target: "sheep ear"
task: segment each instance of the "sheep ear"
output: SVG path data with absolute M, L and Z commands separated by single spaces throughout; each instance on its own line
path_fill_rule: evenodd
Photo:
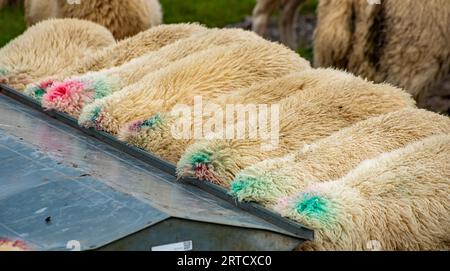
M 315 32 L 314 53 L 314 66 L 327 67 L 331 66 L 344 69 L 347 67 L 349 50 L 353 47 L 351 45 L 355 29 L 356 14 L 354 1 L 350 0 L 341 0 L 337 1 L 333 0 L 323 0 L 319 2 L 318 13 L 318 25 Z

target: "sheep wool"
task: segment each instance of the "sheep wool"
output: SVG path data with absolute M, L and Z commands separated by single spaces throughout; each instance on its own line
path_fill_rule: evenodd
M 25 0 L 25 19 L 28 27 L 38 22 L 51 18 L 75 18 L 88 20 L 104 26 L 112 32 L 115 38 L 120 39 L 127 38 L 147 29 L 162 23 L 162 12 L 160 4 L 158 0 L 81 0 L 74 4 L 66 0 Z
M 315 240 L 301 244 L 298 250 L 441 250 L 448 251 L 450 247 L 450 134 L 433 136 L 411 144 L 405 147 L 364 162 L 341 179 L 312 185 L 297 195 L 280 202 L 277 207 L 282 214 L 315 230 Z
M 318 9 L 318 25 L 316 30 L 314 46 L 315 65 L 323 67 L 331 66 L 343 69 L 377 82 L 387 82 L 405 89 L 415 97 L 421 107 L 428 91 L 445 76 L 450 72 L 450 33 L 449 29 L 450 21 L 450 1 L 446 0 L 425 1 L 407 0 L 402 1 L 392 0 L 381 0 L 379 4 L 372 5 L 369 1 L 351 0 L 336 1 L 332 0 L 321 0 Z
M 176 105 L 193 105 L 194 96 L 202 95 L 212 99 L 222 94 L 300 70 L 311 66 L 308 62 L 289 49 L 279 44 L 266 41 L 261 39 L 217 48 L 213 48 L 191 55 L 149 75 L 137 83 L 112 94 L 102 99 L 97 100 L 85 107 L 80 115 L 79 120 L 80 125 L 87 127 L 94 127 L 116 135 L 121 126 L 133 120 L 146 119 L 160 112 L 169 111 Z
M 69 69 L 76 64 L 79 59 L 93 54 L 102 49 L 115 43 L 114 39 L 110 32 L 105 28 L 97 24 L 87 21 L 75 19 L 52 19 L 40 23 L 28 29 L 22 34 L 0 49 L 0 59 L 1 81 L 19 90 L 23 90 L 27 84 L 45 77 L 53 75 Z
M 105 69 L 111 69 L 117 66 L 123 65 L 146 54 L 156 51 L 167 45 L 205 30 L 206 28 L 197 24 L 174 24 L 172 25 L 163 25 L 155 27 L 112 45 L 82 59 L 74 66 L 67 70 L 43 79 L 37 83 L 30 84 L 25 91 L 25 93 L 35 99 L 40 100 L 52 85 L 66 78 L 69 78 L 75 75 L 80 75 Z M 112 82 L 108 82 L 107 78 L 103 78 L 95 87 L 100 88 L 105 85 L 112 85 L 118 80 L 113 80 Z M 73 88 L 73 84 L 70 83 L 61 89 Z M 34 95 L 35 92 L 40 95 Z
M 194 177 L 228 187 L 238 172 L 265 159 L 282 156 L 316 140 L 330 135 L 330 134 L 364 119 L 405 108 L 414 107 L 414 103 L 409 94 L 400 89 L 384 84 L 374 84 L 347 73 L 328 69 L 311 69 L 304 72 L 310 79 L 316 81 L 315 86 L 280 101 L 279 108 L 279 121 L 278 146 L 269 151 L 261 149 L 265 141 L 262 137 L 254 139 L 214 140 L 195 143 L 187 148 L 177 166 L 178 177 Z
M 173 137 L 171 129 L 178 119 L 169 112 L 161 112 L 148 119 L 133 121 L 122 126 L 118 136 L 121 140 L 125 141 L 135 146 L 155 154 L 164 159 L 173 163 L 177 162 L 188 146 L 194 142 L 194 138 L 187 138 L 183 139 Z M 281 99 L 303 90 L 308 83 L 313 84 L 313 81 L 305 79 L 302 72 L 295 72 L 285 76 L 245 88 L 221 95 L 218 98 L 211 101 L 225 111 L 227 105 L 246 104 L 271 104 L 277 102 Z M 190 127 L 192 132 L 196 124 L 191 122 Z M 224 119 L 223 126 L 229 121 Z M 191 113 L 195 109 L 191 106 Z M 238 116 L 234 115 L 234 122 Z M 203 119 L 208 119 L 205 115 Z M 158 120 L 156 122 L 150 120 Z
M 185 23 L 181 24 L 170 24 L 157 26 L 145 31 L 141 32 L 134 36 L 120 41 L 116 45 L 108 47 L 89 58 L 84 59 L 68 76 L 75 74 L 83 74 L 90 71 L 97 71 L 121 65 L 150 52 L 158 50 L 167 45 L 181 39 L 189 37 L 196 33 L 206 30 L 206 28 L 196 23 Z
M 238 29 L 212 29 L 203 31 L 188 38 L 182 39 L 166 46 L 157 51 L 152 52 L 131 61 L 120 66 L 97 72 L 91 72 L 81 76 L 77 76 L 70 78 L 58 83 L 54 83 L 44 96 L 42 105 L 46 108 L 63 111 L 77 117 L 84 106 L 96 99 L 102 98 L 129 85 L 133 84 L 152 72 L 165 67 L 174 62 L 190 55 L 210 48 L 248 41 L 261 41 L 261 38 L 252 32 Z
M 385 152 L 389 152 L 430 136 L 441 134 L 450 134 L 450 118 L 424 110 L 414 109 L 404 109 L 362 121 L 341 130 L 323 139 L 317 141 L 283 157 L 266 160 L 241 171 L 231 185 L 231 194 L 241 201 L 254 201 L 271 207 L 280 199 L 303 189 L 313 183 L 337 179 L 342 177 L 364 160 L 371 159 Z

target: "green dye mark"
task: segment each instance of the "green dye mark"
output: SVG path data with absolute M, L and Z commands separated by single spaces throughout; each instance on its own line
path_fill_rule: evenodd
M 92 111 L 91 120 L 93 122 L 95 122 L 98 117 L 99 116 L 101 111 L 101 107 L 99 106 L 98 106 Z
M 235 179 L 231 184 L 229 194 L 234 197 L 240 200 L 261 202 L 274 200 L 277 196 L 276 188 L 271 181 L 267 180 L 263 177 L 253 177 L 246 175 L 238 175 Z
M 0 67 L 0 76 L 4 76 L 8 74 L 8 70 L 5 68 Z
M 38 98 L 40 98 L 46 93 L 45 90 L 44 90 L 41 88 L 36 88 L 34 91 L 34 96 Z
M 196 154 L 192 155 L 191 160 L 192 163 L 191 164 L 195 167 L 196 164 L 204 164 L 209 162 L 210 160 L 210 155 L 209 155 L 205 153 L 201 152 L 202 153 L 194 153 Z
M 41 102 L 42 98 L 46 92 L 42 88 L 35 86 L 33 87 L 29 87 L 31 88 L 27 89 L 25 93 L 32 98 L 34 98 L 36 101 Z
M 95 90 L 94 95 L 94 99 L 100 99 L 105 97 L 111 94 L 112 92 L 111 87 L 107 80 L 104 78 L 96 78 L 98 79 L 93 79 L 90 83 L 92 88 Z
M 237 197 L 238 193 L 242 191 L 247 189 L 248 187 L 253 185 L 258 182 L 258 180 L 252 177 L 246 176 L 237 176 L 233 182 L 231 183 L 230 190 L 230 194 L 235 197 Z
M 322 218 L 323 217 L 327 214 L 328 210 L 328 201 L 322 197 L 317 195 L 312 195 L 307 193 L 302 196 L 302 197 L 298 202 L 295 207 L 295 210 L 300 214 L 304 214 L 305 216 L 309 216 L 318 218 Z
M 156 114 L 155 116 L 151 117 L 152 118 L 146 120 L 142 123 L 141 127 L 145 127 L 150 128 L 154 127 L 162 121 L 161 116 L 160 114 Z

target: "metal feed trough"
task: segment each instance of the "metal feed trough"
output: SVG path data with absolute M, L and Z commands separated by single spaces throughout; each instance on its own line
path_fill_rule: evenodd
M 128 145 L 105 133 L 79 127 L 74 119 L 62 113 L 51 111 L 43 111 L 38 103 L 24 95 L 4 85 L 0 86 L 0 239 L 21 240 L 31 249 L 38 250 L 187 250 L 292 250 L 302 242 L 313 239 L 313 231 L 253 203 L 239 203 L 230 197 L 225 190 L 213 184 L 196 180 L 176 181 L 175 166 L 141 150 Z

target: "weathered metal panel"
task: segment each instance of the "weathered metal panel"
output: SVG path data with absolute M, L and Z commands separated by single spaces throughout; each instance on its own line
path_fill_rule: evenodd
M 99 250 L 114 250 L 151 251 L 152 247 L 181 242 L 192 241 L 192 251 L 290 251 L 297 247 L 300 242 L 296 239 L 286 236 L 272 233 L 264 230 L 253 229 L 193 221 L 185 220 L 174 218 L 170 218 L 137 233 L 100 248 Z
M 90 194 L 93 202 L 104 202 L 104 192 L 96 193 L 91 191 L 109 191 L 117 200 L 117 204 L 130 201 L 140 208 L 136 208 L 141 215 L 134 218 L 126 215 L 116 217 L 106 215 L 111 211 L 118 210 L 115 205 L 95 205 L 106 217 L 90 220 L 94 226 L 87 226 L 94 234 L 102 233 L 103 222 L 126 229 L 130 239 L 136 231 L 156 233 L 153 226 L 144 230 L 149 225 L 171 217 L 207 225 L 217 225 L 234 229 L 235 234 L 249 230 L 260 231 L 279 239 L 286 249 L 292 249 L 292 242 L 313 237 L 313 232 L 296 224 L 286 227 L 286 219 L 281 218 L 282 223 L 269 223 L 270 219 L 276 220 L 276 216 L 261 207 L 261 212 L 256 216 L 237 208 L 235 202 L 220 200 L 220 193 L 227 195 L 222 191 L 210 191 L 187 184 L 179 183 L 170 172 L 174 166 L 142 152 L 150 161 L 129 155 L 128 146 L 107 135 L 93 131 L 86 131 L 97 137 L 111 141 L 112 145 L 108 145 L 88 135 L 81 129 L 76 129 L 31 108 L 37 105 L 32 101 L 26 106 L 10 98 L 0 94 L 0 225 L 0 237 L 4 231 L 20 236 L 21 232 L 15 232 L 13 228 L 27 229 L 19 223 L 20 218 L 32 217 L 33 221 L 27 221 L 31 226 L 42 225 L 41 221 L 31 213 L 49 207 L 43 205 L 62 204 L 63 199 L 53 201 L 51 194 L 70 196 L 61 192 L 70 188 L 75 194 L 71 196 L 75 199 L 71 204 L 77 208 L 77 212 L 87 217 L 95 216 L 96 211 L 82 212 L 87 206 L 75 201 L 87 201 L 79 194 Z M 104 240 L 85 244 L 89 248 L 100 247 L 119 239 L 124 240 L 119 229 Z M 20 213 L 20 205 L 14 206 L 15 202 L 29 205 L 22 202 L 27 198 L 34 199 L 32 203 L 43 207 L 27 209 L 29 213 Z M 109 219 L 120 219 L 120 217 L 137 221 L 132 228 L 124 227 L 119 220 L 114 224 Z M 45 245 L 41 249 L 56 249 L 61 246 L 67 238 L 61 234 L 58 245 Z M 52 113 L 67 121 L 71 120 L 59 114 Z M 39 195 L 48 195 L 41 203 Z M 117 211 L 119 215 L 129 209 L 125 208 Z M 252 206 L 249 211 L 253 213 L 258 206 Z M 15 208 L 6 212 L 2 207 Z M 248 242 L 249 248 L 256 247 Z M 146 240 L 148 245 L 154 241 Z M 119 148 L 115 144 L 123 144 Z M 16 213 L 17 217 L 9 216 Z M 90 223 L 88 218 L 85 226 Z

